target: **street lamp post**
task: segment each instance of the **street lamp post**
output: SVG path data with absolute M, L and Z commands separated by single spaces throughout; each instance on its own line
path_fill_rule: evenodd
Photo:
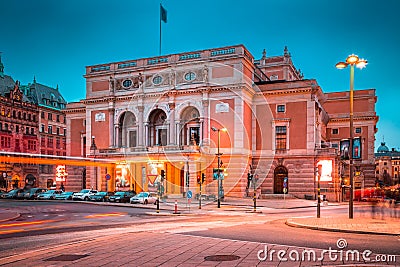
M 90 148 L 91 152 L 92 151 L 94 159 L 96 159 L 96 153 L 97 147 L 95 143 L 95 136 L 92 136 L 92 142 Z M 97 167 L 95 162 L 94 166 L 95 170 L 95 177 L 96 191 L 97 189 Z
M 218 160 L 217 165 L 218 163 L 217 174 L 217 182 L 218 186 L 217 199 L 217 207 L 220 208 L 220 197 L 221 199 L 220 193 L 222 186 L 222 181 L 220 175 L 220 167 L 221 163 L 220 156 L 223 154 L 221 153 L 220 152 L 220 131 L 224 131 L 224 132 L 228 129 L 224 128 L 218 129 L 214 127 L 212 127 L 213 132 L 214 131 L 217 131 L 218 135 L 217 148 L 217 154 Z
M 354 135 L 353 130 L 353 103 L 354 81 L 354 66 L 355 66 L 361 69 L 367 65 L 367 60 L 361 59 L 356 55 L 353 54 L 348 56 L 345 62 L 340 62 L 336 64 L 336 68 L 343 69 L 350 65 L 350 124 L 350 133 L 349 156 L 349 169 L 350 188 L 349 211 L 349 218 L 352 219 L 353 217 L 353 195 L 354 191 L 353 166 L 353 139 Z

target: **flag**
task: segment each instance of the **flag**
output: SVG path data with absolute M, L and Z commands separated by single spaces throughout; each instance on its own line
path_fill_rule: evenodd
M 160 19 L 165 23 L 167 23 L 167 13 L 166 8 L 165 10 L 161 4 L 160 5 Z

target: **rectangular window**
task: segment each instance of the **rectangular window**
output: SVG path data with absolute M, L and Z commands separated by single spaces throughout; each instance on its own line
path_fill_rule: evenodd
M 56 121 L 59 122 L 60 122 L 60 115 L 57 114 L 56 117 Z
M 136 131 L 129 131 L 129 147 L 136 147 L 136 143 L 137 137 Z
M 56 134 L 59 135 L 60 133 L 60 128 L 58 126 L 56 129 Z
M 15 149 L 16 151 L 20 151 L 20 141 L 21 140 L 17 139 L 15 141 Z
M 49 148 L 53 148 L 53 137 L 49 137 L 48 139 L 48 143 L 47 147 Z
M 332 129 L 332 134 L 336 134 L 334 135 L 338 134 L 339 130 L 336 128 L 334 129 Z
M 41 112 L 41 118 L 45 119 L 43 118 L 45 118 L 45 113 L 43 112 Z
M 66 136 L 67 130 L 68 129 L 64 129 L 64 134 L 62 135 Z
M 28 140 L 28 150 L 30 150 L 35 151 L 36 149 L 36 141 L 32 140 Z
M 43 124 L 41 124 L 41 132 L 45 132 L 45 125 Z
M 276 140 L 276 150 L 284 150 L 288 149 L 286 147 L 287 131 L 286 126 L 276 126 L 275 130 Z
M 277 105 L 277 112 L 280 113 L 284 113 L 285 111 L 285 105 Z
M 51 134 L 52 134 L 52 127 L 50 124 L 48 127 L 48 133 Z
M 10 148 L 11 146 L 11 137 L 3 136 L 1 138 L 1 148 Z
M 157 145 L 164 146 L 168 145 L 167 144 L 167 129 L 158 129 L 157 134 L 158 132 L 157 141 Z
M 41 137 L 41 146 L 44 147 L 45 147 L 45 137 Z
M 51 122 L 52 118 L 52 113 L 48 113 L 48 120 L 50 120 Z
M 60 149 L 60 138 L 56 138 L 56 148 L 59 149 Z
M 356 133 L 360 134 L 361 132 L 361 127 L 357 127 L 356 129 L 355 127 L 355 133 Z

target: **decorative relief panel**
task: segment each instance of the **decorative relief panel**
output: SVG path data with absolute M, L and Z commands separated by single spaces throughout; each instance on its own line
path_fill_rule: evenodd
M 140 86 L 143 82 L 143 76 L 140 74 L 137 76 L 123 78 L 115 79 L 115 84 L 116 90 L 135 90 L 140 87 Z
M 225 113 L 229 112 L 229 103 L 219 103 L 217 104 L 216 105 L 216 109 L 215 107 L 216 113 Z
M 103 112 L 99 113 L 96 113 L 95 115 L 95 119 L 96 123 L 98 121 L 105 121 L 105 113 L 101 113 Z

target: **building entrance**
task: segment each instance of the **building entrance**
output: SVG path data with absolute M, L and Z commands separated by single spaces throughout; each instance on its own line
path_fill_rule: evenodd
M 284 192 L 283 186 L 284 184 L 284 178 L 287 177 L 288 177 L 288 173 L 287 169 L 283 166 L 279 166 L 275 168 L 274 173 L 274 194 L 283 194 Z M 289 183 L 287 183 L 287 188 L 289 191 Z M 286 194 L 288 192 L 287 190 Z

